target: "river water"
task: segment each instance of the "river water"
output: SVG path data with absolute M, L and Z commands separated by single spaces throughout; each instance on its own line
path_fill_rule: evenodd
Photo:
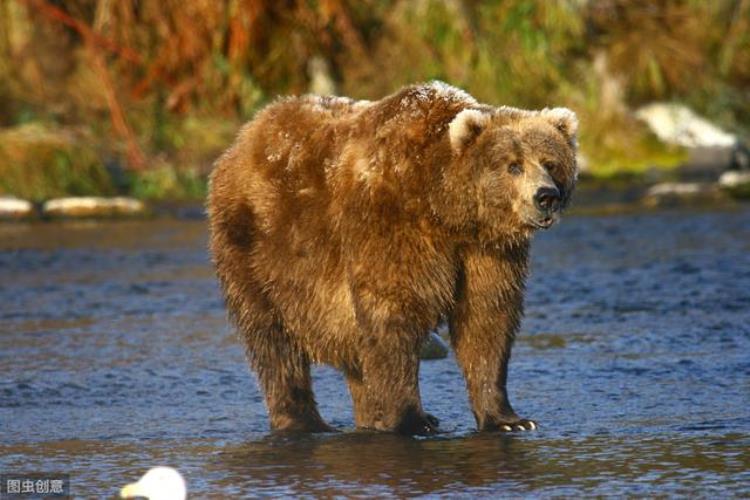
M 750 208 L 732 210 L 567 217 L 560 226 L 535 237 L 527 298 L 527 311 L 510 368 L 510 393 L 518 413 L 541 423 L 538 431 L 508 435 L 475 433 L 463 381 L 453 358 L 423 362 L 420 374 L 424 407 L 440 419 L 443 434 L 425 439 L 353 431 L 351 404 L 341 374 L 322 366 L 314 370 L 316 392 L 323 416 L 342 432 L 315 436 L 271 435 L 259 391 L 228 325 L 207 255 L 205 222 L 174 220 L 0 224 L 0 473 L 67 473 L 74 497 L 107 497 L 157 463 L 174 466 L 185 475 L 194 498 L 301 495 L 316 496 L 529 496 L 629 495 L 750 496 Z

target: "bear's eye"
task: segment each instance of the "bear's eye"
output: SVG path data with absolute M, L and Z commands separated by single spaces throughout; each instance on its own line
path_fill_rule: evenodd
M 555 170 L 557 167 L 558 166 L 557 163 L 550 161 L 548 161 L 543 163 L 543 166 L 546 170 L 551 171 Z
M 513 162 L 515 163 L 511 163 L 508 167 L 508 172 L 513 175 L 518 175 L 522 173 L 523 169 L 522 165 L 517 162 Z

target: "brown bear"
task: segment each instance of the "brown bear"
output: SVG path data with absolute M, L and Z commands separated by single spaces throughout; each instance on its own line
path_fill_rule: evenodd
M 537 427 L 533 421 L 519 418 L 511 407 L 506 388 L 508 361 L 521 318 L 530 238 L 535 229 L 551 227 L 568 202 L 576 179 L 576 115 L 565 107 L 533 111 L 481 104 L 463 91 L 440 82 L 410 86 L 376 102 L 314 96 L 282 98 L 262 109 L 240 132 L 235 144 L 219 158 L 211 175 L 208 204 L 212 253 L 231 317 L 236 324 L 265 397 L 273 430 L 330 431 L 318 412 L 311 385 L 310 363 L 328 363 L 344 372 L 352 396 L 356 427 L 425 435 L 437 431 L 437 420 L 422 409 L 418 384 L 420 344 L 438 322 L 447 321 L 456 357 L 464 372 L 473 412 L 480 430 L 525 430 Z

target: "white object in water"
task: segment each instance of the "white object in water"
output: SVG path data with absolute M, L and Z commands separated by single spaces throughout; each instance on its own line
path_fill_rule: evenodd
M 648 189 L 647 195 L 656 197 L 671 196 L 685 196 L 696 195 L 706 191 L 710 186 L 704 183 L 672 182 L 663 182 L 655 185 Z
M 122 488 L 120 492 L 120 498 L 145 498 L 151 500 L 185 500 L 187 495 L 187 488 L 185 480 L 179 472 L 173 468 L 164 466 L 158 466 L 147 471 L 137 482 L 129 484 Z
M 750 185 L 750 171 L 725 171 L 719 179 L 719 185 L 726 188 L 733 188 L 741 186 L 745 184 Z
M 10 218 L 23 217 L 31 215 L 33 211 L 33 206 L 30 202 L 13 197 L 4 196 L 0 196 L 0 218 Z
M 88 197 L 70 197 L 51 199 L 44 203 L 42 210 L 44 215 L 53 216 L 72 216 L 121 215 L 135 215 L 145 212 L 145 205 L 140 201 L 135 199 L 124 197 L 113 197 L 111 198 L 87 196 Z

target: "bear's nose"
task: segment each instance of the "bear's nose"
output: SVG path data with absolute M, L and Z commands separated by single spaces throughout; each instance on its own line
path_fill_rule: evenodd
M 540 211 L 549 212 L 554 212 L 560 209 L 561 195 L 559 191 L 556 187 L 542 187 L 535 193 L 534 200 L 536 206 Z

